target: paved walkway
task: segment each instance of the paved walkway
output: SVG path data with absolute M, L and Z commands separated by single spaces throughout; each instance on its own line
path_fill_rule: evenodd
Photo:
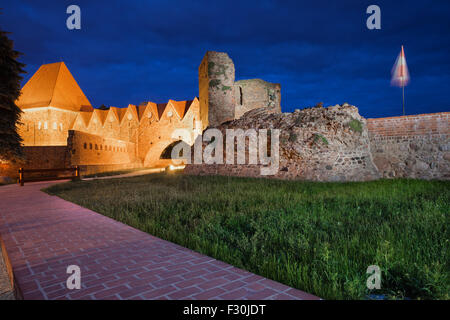
M 145 169 L 131 172 L 108 176 L 92 177 L 86 178 L 82 178 L 82 180 L 87 180 L 85 181 L 94 180 L 98 180 L 111 179 L 128 177 L 132 177 L 144 175 L 154 173 L 158 173 L 162 172 L 166 169 L 164 168 L 152 168 L 148 169 Z
M 45 194 L 39 190 L 56 182 L 25 183 L 25 187 L 10 185 L 0 187 L 0 233 L 4 241 L 19 286 L 25 299 L 317 299 L 317 297 L 264 278 L 150 235 L 94 212 L 56 197 Z M 78 265 L 81 270 L 81 290 L 68 290 L 65 283 L 70 275 L 65 271 L 69 265 Z

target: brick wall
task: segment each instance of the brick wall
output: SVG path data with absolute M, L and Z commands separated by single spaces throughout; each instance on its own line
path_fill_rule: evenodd
M 70 158 L 70 165 L 116 165 L 131 164 L 136 162 L 136 147 L 134 143 L 116 139 L 106 138 L 92 134 L 78 131 L 70 130 L 67 145 L 67 152 Z
M 38 108 L 36 109 L 25 109 L 21 117 L 21 125 L 18 126 L 18 131 L 23 140 L 23 144 L 26 146 L 65 146 L 67 143 L 67 132 L 78 114 L 75 112 L 52 108 Z
M 379 171 L 383 177 L 402 177 L 432 179 L 446 179 L 450 178 L 450 144 L 449 140 L 450 128 L 450 112 L 444 112 L 440 113 L 426 114 L 384 118 L 367 119 L 371 149 L 373 160 Z
M 68 166 L 68 160 L 66 156 L 66 146 L 23 146 L 24 160 L 16 160 L 12 162 L 5 163 L 0 165 L 0 176 L 7 176 L 16 179 L 18 176 L 18 171 L 20 167 L 32 169 L 62 168 Z

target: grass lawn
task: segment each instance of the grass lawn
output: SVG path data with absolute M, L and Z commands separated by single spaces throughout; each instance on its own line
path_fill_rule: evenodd
M 383 180 L 360 183 L 322 183 L 214 176 L 204 177 L 177 175 L 153 174 L 143 176 L 110 180 L 71 182 L 50 187 L 46 191 L 164 239 L 171 241 L 239 267 L 327 299 L 365 299 L 368 294 L 385 294 L 392 298 L 433 299 L 450 299 L 449 227 L 450 197 L 450 182 L 411 180 Z M 369 265 L 377 265 L 382 269 L 381 290 L 369 291 L 366 287 L 367 277 L 366 270 Z

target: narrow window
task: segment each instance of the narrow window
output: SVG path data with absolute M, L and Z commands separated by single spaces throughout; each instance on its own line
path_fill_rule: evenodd
M 53 124 L 53 130 L 56 130 L 57 128 L 57 124 L 55 121 Z
M 40 120 L 38 123 L 38 130 L 41 130 L 41 127 L 42 125 Z
M 243 96 L 242 87 L 239 87 L 240 101 L 240 105 L 243 105 Z
M 89 146 L 92 151 L 92 143 L 90 143 Z
M 44 129 L 47 130 L 48 128 L 48 123 L 46 120 L 44 123 Z
M 87 143 L 84 143 L 84 149 L 87 149 Z

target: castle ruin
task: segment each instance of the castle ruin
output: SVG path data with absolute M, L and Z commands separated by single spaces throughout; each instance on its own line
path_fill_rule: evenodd
M 208 51 L 199 67 L 199 98 L 195 97 L 191 100 L 180 101 L 170 100 L 166 103 L 143 102 L 138 105 L 130 104 L 125 108 L 110 107 L 105 110 L 93 108 L 91 104 L 64 63 L 60 62 L 42 65 L 23 87 L 19 99 L 15 102 L 23 112 L 18 130 L 23 140 L 24 151 L 27 159 L 25 163 L 18 163 L 14 166 L 1 166 L 0 175 L 16 176 L 18 166 L 37 168 L 65 167 L 78 165 L 82 167 L 85 173 L 91 173 L 139 167 L 165 167 L 171 163 L 171 159 L 166 156 L 175 143 L 182 141 L 191 145 L 195 139 L 207 126 L 215 126 L 227 121 L 238 118 L 247 111 L 256 108 L 269 106 L 280 113 L 280 86 L 257 79 L 235 82 L 234 65 L 226 53 Z M 188 135 L 176 136 L 182 128 Z
M 207 122 L 209 127 L 214 127 L 226 122 L 237 119 L 247 112 L 254 109 L 268 107 L 268 112 L 281 113 L 281 88 L 279 84 L 270 83 L 260 79 L 256 79 L 235 81 L 235 68 L 233 62 L 230 58 L 227 53 L 222 52 L 208 51 L 205 55 L 199 67 L 199 90 L 200 108 L 203 113 L 202 121 Z
M 235 81 L 235 66 L 227 53 L 207 51 L 199 67 L 199 97 L 183 101 L 170 100 L 166 103 L 143 102 L 138 105 L 130 104 L 125 108 L 94 109 L 63 62 L 42 65 L 24 86 L 20 97 L 16 103 L 23 111 L 18 133 L 22 136 L 26 160 L 7 163 L 0 162 L 0 176 L 16 177 L 18 167 L 39 168 L 60 168 L 78 165 L 84 174 L 143 167 L 165 167 L 171 164 L 170 151 L 173 146 L 181 141 L 190 145 L 209 127 L 215 127 L 223 131 L 229 128 L 281 129 L 280 150 L 280 170 L 274 177 L 284 179 L 300 179 L 322 181 L 355 181 L 381 178 L 404 177 L 434 179 L 450 179 L 450 112 L 431 114 L 374 119 L 365 119 L 359 115 L 357 108 L 346 104 L 327 108 L 319 107 L 301 110 L 290 113 L 281 113 L 280 85 L 257 79 Z M 258 176 L 259 168 L 249 165 L 188 165 L 184 172 L 192 174 L 215 174 L 245 176 Z

